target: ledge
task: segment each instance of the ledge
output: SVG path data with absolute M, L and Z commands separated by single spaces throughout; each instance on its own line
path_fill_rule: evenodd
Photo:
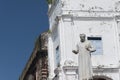
M 64 66 L 63 69 L 66 70 L 72 70 L 70 69 L 74 70 L 77 70 L 78 68 L 78 66 Z

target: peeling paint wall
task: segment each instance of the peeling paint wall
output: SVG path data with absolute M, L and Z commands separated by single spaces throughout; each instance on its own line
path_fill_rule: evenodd
M 119 11 L 120 9 L 119 5 L 120 7 L 119 3 L 120 5 L 120 0 L 62 0 L 62 3 L 65 10 L 81 10 L 96 11 Z
M 118 32 L 116 30 L 117 26 L 117 22 L 113 20 L 115 19 L 104 19 L 92 18 L 80 19 L 73 18 L 73 20 L 70 19 L 72 18 L 64 17 L 63 19 L 63 23 L 59 23 L 65 25 L 61 27 L 64 29 L 62 33 L 64 33 L 63 39 L 59 38 L 65 43 L 60 46 L 64 46 L 62 49 L 64 53 L 60 53 L 65 55 L 60 57 L 65 57 L 63 58 L 62 59 L 63 63 L 60 64 L 64 64 L 61 66 L 67 66 L 65 65 L 64 65 L 66 61 L 71 62 L 71 66 L 77 66 L 78 64 L 78 55 L 73 54 L 72 51 L 74 48 L 75 50 L 76 45 L 79 41 L 79 35 L 80 33 L 84 33 L 89 37 L 101 37 L 102 39 L 102 43 L 103 53 L 99 55 L 92 55 L 92 63 L 93 67 L 104 66 L 102 67 L 106 69 L 109 68 L 118 68 L 119 66 L 119 51 L 118 42 L 119 40 L 117 36 L 116 38 Z M 100 72 L 98 72 L 98 74 L 100 73 L 100 75 L 107 75 L 114 80 L 119 80 L 119 75 L 118 70 L 114 72 L 113 73 L 110 69 L 108 73 L 107 73 L 103 71 L 102 73 Z
M 51 72 L 52 77 L 58 75 L 56 76 L 60 76 L 53 72 L 56 68 L 55 59 L 55 50 L 58 45 L 60 45 L 60 54 L 61 58 L 60 63 L 61 72 L 60 74 L 61 78 L 58 80 L 66 80 L 66 73 L 72 74 L 72 70 L 77 76 L 76 70 L 72 68 L 68 70 L 65 71 L 61 68 L 68 66 L 73 67 L 78 66 L 78 55 L 76 55 L 73 53 L 72 52 L 73 49 L 75 49 L 75 45 L 79 42 L 79 35 L 80 33 L 84 33 L 88 36 L 86 37 L 101 37 L 102 39 L 102 46 L 103 50 L 101 55 L 92 55 L 92 61 L 93 69 L 95 69 L 94 74 L 95 75 L 102 75 L 107 76 L 112 79 L 115 80 L 120 80 L 119 72 L 120 50 L 119 51 L 120 45 L 120 39 L 118 35 L 120 34 L 120 28 L 119 30 L 120 23 L 118 24 L 116 17 L 116 16 L 120 16 L 120 12 L 119 14 L 120 8 L 120 0 L 59 0 L 60 2 L 58 7 L 58 4 L 51 14 L 50 19 L 49 17 L 50 23 L 50 28 L 52 32 L 49 42 L 52 46 L 49 45 L 49 52 L 50 56 L 49 59 L 51 59 L 52 57 L 51 63 L 53 62 L 55 63 L 51 64 Z M 57 30 L 54 28 L 58 28 Z M 100 70 L 98 69 L 99 67 L 100 69 Z M 116 70 L 111 70 L 114 69 Z

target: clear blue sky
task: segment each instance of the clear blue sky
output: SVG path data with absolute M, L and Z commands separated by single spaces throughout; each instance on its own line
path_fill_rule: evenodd
M 41 33 L 47 30 L 48 28 L 47 8 L 47 5 L 46 0 L 0 0 L 0 80 L 18 80 L 19 77 L 23 69 L 24 68 L 27 61 L 31 54 L 34 47 L 34 44 L 36 39 L 39 35 Z

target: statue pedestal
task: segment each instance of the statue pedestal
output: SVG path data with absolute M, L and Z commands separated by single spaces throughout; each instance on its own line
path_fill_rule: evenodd
M 66 80 L 78 80 L 78 67 L 76 66 L 64 66 L 63 68 L 66 78 Z

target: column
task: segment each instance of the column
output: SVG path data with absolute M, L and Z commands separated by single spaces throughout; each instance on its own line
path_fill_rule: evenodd
M 53 48 L 53 44 L 51 35 L 49 35 L 48 42 L 48 74 L 49 72 L 48 80 L 52 80 L 52 79 L 54 76 L 54 57 Z

